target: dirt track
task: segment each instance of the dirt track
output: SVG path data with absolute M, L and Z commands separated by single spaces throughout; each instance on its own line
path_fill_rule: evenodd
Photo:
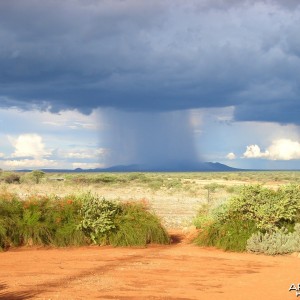
M 241 299 L 245 300 L 268 299 L 296 299 L 296 293 L 287 291 L 291 284 L 300 282 L 300 259 L 292 256 L 282 256 L 272 257 L 260 255 L 229 253 L 214 249 L 201 248 L 188 244 L 177 235 L 178 241 L 170 246 L 152 246 L 145 248 L 88 247 L 68 249 L 21 249 L 0 253 L 0 299 L 63 299 L 180 299 L 226 299 L 230 300 Z

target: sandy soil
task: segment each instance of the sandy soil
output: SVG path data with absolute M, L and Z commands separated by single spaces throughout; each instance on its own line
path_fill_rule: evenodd
M 296 291 L 288 291 L 291 284 L 300 282 L 300 258 L 292 256 L 280 256 L 274 257 L 241 253 L 231 253 L 209 248 L 200 248 L 188 243 L 182 233 L 173 232 L 174 244 L 167 246 L 150 246 L 146 248 L 132 248 L 92 247 L 61 249 L 29 249 L 23 248 L 0 253 L 0 299 L 64 299 L 180 299 L 226 299 L 230 300 L 283 299 L 296 299 Z

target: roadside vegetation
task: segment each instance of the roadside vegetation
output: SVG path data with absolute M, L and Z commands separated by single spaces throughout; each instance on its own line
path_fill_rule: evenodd
M 279 254 L 300 251 L 300 171 L 256 172 L 147 173 L 45 173 L 41 171 L 25 172 L 12 172 L 0 171 L 0 246 L 3 250 L 13 246 L 30 245 L 42 245 L 61 246 L 94 244 L 119 246 L 144 245 L 151 243 L 169 243 L 169 238 L 161 222 L 168 228 L 182 228 L 190 226 L 195 215 L 194 223 L 200 232 L 194 243 L 203 246 L 211 246 L 230 251 L 248 251 L 256 253 Z M 154 210 L 161 218 L 149 212 Z
M 71 195 L 61 198 L 54 196 L 43 196 L 33 195 L 25 199 L 21 199 L 15 194 L 7 192 L 0 194 L 0 249 L 5 250 L 11 247 L 39 245 L 62 246 L 76 246 L 94 244 L 102 245 L 125 246 L 145 246 L 150 243 L 155 243 L 168 244 L 170 240 L 158 217 L 148 211 L 146 205 L 142 203 L 120 203 L 101 199 L 89 193 L 82 195 Z
M 282 186 L 275 190 L 258 185 L 250 185 L 242 187 L 239 193 L 227 201 L 221 204 L 211 203 L 203 204 L 194 222 L 199 231 L 198 237 L 194 240 L 196 244 L 202 246 L 213 246 L 231 251 L 248 251 L 256 253 L 277 254 L 281 254 L 300 251 L 300 186 L 295 184 Z

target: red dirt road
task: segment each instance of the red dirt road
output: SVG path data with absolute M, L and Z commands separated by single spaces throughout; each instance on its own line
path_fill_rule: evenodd
M 166 246 L 152 246 L 145 248 L 88 247 L 65 249 L 23 249 L 11 250 L 0 254 L 0 299 L 52 299 L 137 299 L 176 299 L 180 300 L 197 299 L 259 300 L 276 299 L 296 299 L 296 292 L 287 291 L 291 284 L 300 282 L 300 259 L 292 256 L 281 256 L 273 257 L 261 255 L 230 253 L 214 249 L 200 248 L 183 242 Z

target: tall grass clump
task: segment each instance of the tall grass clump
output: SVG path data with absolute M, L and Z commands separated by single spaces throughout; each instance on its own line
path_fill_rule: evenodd
M 243 221 L 237 217 L 233 217 L 229 218 L 229 208 L 227 204 L 222 204 L 215 207 L 211 204 L 204 204 L 202 207 L 194 221 L 195 226 L 199 229 L 199 233 L 194 242 L 200 246 L 212 246 L 231 251 L 244 251 L 247 245 L 247 241 L 253 233 L 257 231 L 255 224 L 252 220 L 248 220 L 247 222 Z
M 52 197 L 48 197 L 35 195 L 30 196 L 23 200 L 13 194 L 4 193 L 0 195 L 0 249 L 7 249 L 12 246 L 35 245 L 47 245 L 60 246 L 79 245 L 86 244 L 88 239 L 85 237 L 84 233 L 77 230 L 77 226 L 80 220 L 79 208 L 79 203 L 76 199 Z
M 166 244 L 170 243 L 170 239 L 166 231 L 163 227 L 158 217 L 148 211 L 146 206 L 142 203 L 132 202 L 127 203 L 122 203 L 120 206 L 120 213 L 116 217 L 115 222 L 117 230 L 113 230 L 109 236 L 109 244 L 116 246 L 144 246 L 151 243 L 162 244 Z
M 69 245 L 78 246 L 88 244 L 89 240 L 84 233 L 77 228 L 79 223 L 81 219 L 80 212 L 81 206 L 81 202 L 78 196 L 70 195 L 61 199 L 59 198 L 55 198 L 49 203 L 50 214 L 49 212 L 45 213 L 45 221 L 52 233 L 52 238 L 51 243 L 56 246 L 71 246 Z
M 250 185 L 242 187 L 239 194 L 233 197 L 220 206 L 214 207 L 210 205 L 202 207 L 195 221 L 195 225 L 201 230 L 195 241 L 196 244 L 204 246 L 214 246 L 226 250 L 259 252 L 269 254 L 273 254 L 293 252 L 300 247 L 300 240 L 295 238 L 299 229 L 295 224 L 300 223 L 300 186 L 292 184 L 280 187 L 276 190 L 271 189 L 258 185 Z
M 21 221 L 23 216 L 23 207 L 17 196 L 11 193 L 3 192 L 0 196 L 0 249 L 6 249 L 13 245 L 17 245 L 21 244 L 21 237 L 19 232 L 20 227 L 22 223 Z

